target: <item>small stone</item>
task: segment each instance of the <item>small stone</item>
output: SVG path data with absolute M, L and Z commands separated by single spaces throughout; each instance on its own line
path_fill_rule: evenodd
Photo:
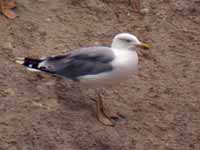
M 43 104 L 38 102 L 32 102 L 34 106 L 43 107 Z
M 95 43 L 94 41 L 94 45 L 97 45 L 95 46 L 100 45 L 100 43 L 96 41 Z
M 50 22 L 52 20 L 50 18 L 46 18 L 45 21 Z
M 144 8 L 139 11 L 143 14 L 147 14 L 151 11 L 147 8 Z
M 15 91 L 13 89 L 9 88 L 3 91 L 7 94 L 6 95 L 14 96 L 15 95 Z

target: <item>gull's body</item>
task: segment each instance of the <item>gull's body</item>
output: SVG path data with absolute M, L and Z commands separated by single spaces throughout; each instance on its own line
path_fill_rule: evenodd
M 120 50 L 112 48 L 109 49 L 113 52 L 115 58 L 110 63 L 114 69 L 108 72 L 92 75 L 86 75 L 79 78 L 81 83 L 85 84 L 86 86 L 93 87 L 107 87 L 114 86 L 119 83 L 128 79 L 132 76 L 135 71 L 137 71 L 138 59 L 137 53 L 135 51 L 127 50 Z
M 94 88 L 98 88 L 114 86 L 119 83 L 128 79 L 133 75 L 133 73 L 137 71 L 138 61 L 138 56 L 136 50 L 137 47 L 146 48 L 150 48 L 146 44 L 142 43 L 133 35 L 126 33 L 122 33 L 115 36 L 112 43 L 111 47 L 103 47 L 103 46 L 83 48 L 78 49 L 64 55 L 49 57 L 42 59 L 34 59 L 28 58 L 22 59 L 17 62 L 22 64 L 28 68 L 28 69 L 46 72 L 51 74 L 55 74 L 71 80 L 79 82 L 89 87 Z M 101 95 L 99 92 L 99 99 L 97 99 L 97 116 L 100 121 L 106 125 L 113 125 L 113 124 L 109 117 L 105 114 L 102 101 Z

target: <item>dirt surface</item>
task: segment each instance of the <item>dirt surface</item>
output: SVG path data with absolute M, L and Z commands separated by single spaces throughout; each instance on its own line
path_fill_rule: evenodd
M 200 150 L 200 26 L 200 0 L 141 0 L 140 14 L 137 12 L 133 4 L 134 0 L 27 0 L 17 0 L 18 6 L 15 12 L 20 16 L 14 20 L 9 20 L 0 14 L 0 150 Z M 139 50 L 139 71 L 132 79 L 120 85 L 114 90 L 108 90 L 104 96 L 106 107 L 109 111 L 118 112 L 122 116 L 115 127 L 107 127 L 98 122 L 95 115 L 95 103 L 90 99 L 96 97 L 94 92 L 71 82 L 44 74 L 30 72 L 14 62 L 16 57 L 33 56 L 45 56 L 63 53 L 82 46 L 103 45 L 110 45 L 112 37 L 118 32 L 132 32 L 141 40 L 152 45 L 152 50 Z

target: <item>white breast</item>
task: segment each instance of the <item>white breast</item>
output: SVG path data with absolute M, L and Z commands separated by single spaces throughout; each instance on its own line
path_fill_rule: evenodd
M 111 86 L 112 86 L 128 79 L 132 76 L 135 71 L 137 71 L 138 59 L 137 53 L 135 51 L 125 50 L 114 50 L 115 58 L 112 63 L 111 63 L 114 69 L 110 72 L 103 73 L 95 75 L 85 75 L 87 76 L 80 77 L 80 82 L 85 84 L 86 85 L 94 87 Z
M 130 78 L 135 71 L 137 71 L 138 61 L 138 57 L 136 51 L 126 50 L 114 50 L 115 55 L 116 59 L 112 62 L 112 64 L 115 69 L 114 68 L 114 73 L 116 77 L 118 80 L 122 79 L 120 80 L 125 80 L 129 78 Z

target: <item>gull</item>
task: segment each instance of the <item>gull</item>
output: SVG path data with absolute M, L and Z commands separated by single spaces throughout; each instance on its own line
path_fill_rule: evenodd
M 105 125 L 111 126 L 115 126 L 114 120 L 110 116 L 106 114 L 103 104 L 103 100 L 102 89 L 119 85 L 123 81 L 129 80 L 135 71 L 136 73 L 138 66 L 138 56 L 136 52 L 137 48 L 149 49 L 149 45 L 146 44 L 139 41 L 137 37 L 129 33 L 118 33 L 113 39 L 111 47 L 102 46 L 86 47 L 74 50 L 64 55 L 51 56 L 44 58 L 39 59 L 31 58 L 20 58 L 15 62 L 22 64 L 30 70 L 35 71 L 39 71 L 64 77 L 65 79 L 69 79 L 84 85 L 97 91 L 98 97 L 96 101 L 96 112 L 98 120 Z

